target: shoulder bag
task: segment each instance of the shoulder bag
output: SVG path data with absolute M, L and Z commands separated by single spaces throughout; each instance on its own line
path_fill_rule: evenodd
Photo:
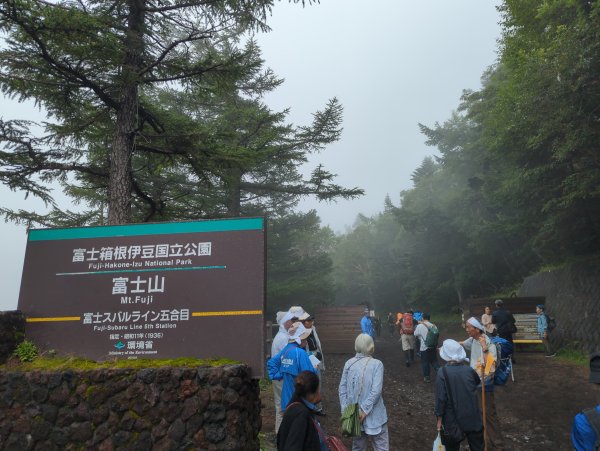
M 349 404 L 342 413 L 341 420 L 341 425 L 342 435 L 345 437 L 361 437 L 360 409 L 358 401 L 357 402 Z M 369 357 L 363 369 L 363 372 L 361 380 L 361 384 L 358 396 L 359 400 L 363 385 L 365 372 L 371 357 Z

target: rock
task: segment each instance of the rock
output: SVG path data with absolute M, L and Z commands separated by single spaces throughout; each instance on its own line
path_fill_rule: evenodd
M 186 430 L 185 425 L 182 420 L 178 418 L 173 422 L 169 428 L 167 433 L 168 437 L 169 437 L 177 442 L 185 435 Z

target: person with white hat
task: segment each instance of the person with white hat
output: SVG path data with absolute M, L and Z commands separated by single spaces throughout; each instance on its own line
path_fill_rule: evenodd
M 300 316 L 299 320 L 307 329 L 311 329 L 312 333 L 308 336 L 307 341 L 307 345 L 306 349 L 309 356 L 314 355 L 319 361 L 317 370 L 318 369 L 319 373 L 325 369 L 324 356 L 320 340 L 318 336 L 317 331 L 314 325 L 314 316 L 310 315 L 310 314 L 306 312 Z
M 441 432 L 443 428 L 442 439 L 447 451 L 458 451 L 463 438 L 459 437 L 464 433 L 468 441 L 471 451 L 480 451 L 484 449 L 483 424 L 477 398 L 478 387 L 480 380 L 476 372 L 467 364 L 468 360 L 464 349 L 456 340 L 446 339 L 440 349 L 440 356 L 447 362 L 445 366 L 438 369 L 436 383 L 435 413 L 437 417 L 437 429 Z M 451 438 L 457 432 L 458 437 Z
M 306 351 L 303 349 L 306 344 L 306 339 L 310 334 L 312 330 L 307 329 L 299 322 L 295 322 L 288 330 L 288 344 L 277 354 L 269 359 L 267 362 L 268 375 L 271 380 L 283 380 L 281 395 L 280 406 L 283 414 L 294 392 L 294 378 L 303 371 L 311 371 L 316 374 L 317 372 L 312 364 Z
M 294 313 L 289 312 L 278 312 L 276 319 L 279 325 L 279 330 L 273 340 L 271 350 L 271 356 L 277 355 L 289 342 L 288 330 L 297 319 L 294 315 Z M 283 384 L 283 380 L 273 380 L 272 385 L 274 397 L 274 403 L 276 411 L 275 420 L 275 433 L 277 433 L 283 418 L 283 415 L 281 409 L 281 395 Z
M 469 338 L 460 344 L 468 351 L 470 351 L 470 365 L 478 375 L 480 379 L 479 387 L 477 394 L 479 402 L 484 418 L 484 435 L 485 439 L 488 444 L 488 450 L 503 450 L 503 443 L 499 419 L 496 411 L 494 395 L 494 382 L 495 362 L 497 359 L 497 352 L 496 347 L 485 333 L 485 328 L 476 318 L 472 317 L 466 321 L 465 328 Z M 481 378 L 484 382 L 484 388 L 481 387 Z

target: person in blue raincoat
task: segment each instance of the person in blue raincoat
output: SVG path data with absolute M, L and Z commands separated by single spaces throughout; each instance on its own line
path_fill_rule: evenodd
M 312 331 L 311 329 L 306 329 L 301 323 L 297 322 L 292 325 L 288 330 L 289 342 L 279 353 L 267 361 L 267 365 L 268 375 L 271 380 L 283 380 L 281 399 L 281 409 L 283 413 L 294 394 L 294 380 L 297 375 L 303 371 L 310 371 L 317 374 L 317 371 L 311 362 L 307 353 L 304 349 L 306 345 L 306 340 Z
M 369 316 L 370 310 L 366 307 L 365 307 L 363 316 L 361 319 L 360 323 L 361 327 L 361 333 L 366 334 L 370 335 L 374 340 L 375 338 L 375 333 L 372 322 Z
M 576 415 L 572 425 L 571 436 L 572 442 L 576 451 L 592 451 L 597 449 L 600 444 L 600 404 L 587 409 Z M 590 356 L 590 376 L 589 381 L 600 388 L 600 352 L 596 352 Z

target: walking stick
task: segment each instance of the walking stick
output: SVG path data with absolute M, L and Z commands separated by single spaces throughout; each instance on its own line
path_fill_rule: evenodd
M 485 390 L 485 370 L 487 363 L 486 359 L 484 357 L 485 353 L 482 353 L 482 361 L 483 359 L 481 373 L 482 397 L 482 414 L 483 424 L 484 446 L 484 450 L 487 451 L 487 437 L 486 414 Z

